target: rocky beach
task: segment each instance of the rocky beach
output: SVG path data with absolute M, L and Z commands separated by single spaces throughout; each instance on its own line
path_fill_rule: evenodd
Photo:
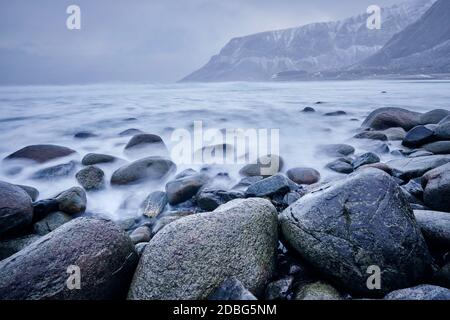
M 366 107 L 339 107 L 346 99 L 342 92 L 309 102 L 285 101 L 290 107 L 283 112 L 274 112 L 275 94 L 263 88 L 253 88 L 269 106 L 262 107 L 258 114 L 271 120 L 265 127 L 282 129 L 280 154 L 268 154 L 247 165 L 181 165 L 170 153 L 172 146 L 168 135 L 177 125 L 171 124 L 163 110 L 133 109 L 130 102 L 126 113 L 114 114 L 119 120 L 103 119 L 95 125 L 72 128 L 70 114 L 51 121 L 64 133 L 52 143 L 43 130 L 30 134 L 28 130 L 48 126 L 47 119 L 36 119 L 28 125 L 11 125 L 16 121 L 29 121 L 12 117 L 0 120 L 9 125 L 1 134 L 5 142 L 17 136 L 17 140 L 5 143 L 2 148 L 0 195 L 0 300 L 205 300 L 341 300 L 364 299 L 409 300 L 450 300 L 450 108 L 388 106 L 402 95 L 376 89 L 383 106 L 377 108 L 378 100 L 368 101 Z M 205 118 L 210 126 L 222 124 L 239 127 L 242 123 L 236 110 L 222 110 L 220 115 L 200 108 L 194 112 L 178 110 L 178 123 L 189 129 L 193 120 Z M 69 285 L 73 266 L 81 273 L 80 287 L 74 288 Z M 222 144 L 201 149 L 202 153 L 224 148 L 225 153 L 235 146 Z M 366 94 L 355 93 L 355 100 L 367 101 Z M 279 164 L 274 171 L 264 170 L 274 162 Z M 275 90 L 283 91 L 289 85 L 279 84 Z M 228 99 L 218 88 L 217 98 Z M 288 100 L 293 98 L 295 90 L 289 88 Z M 102 111 L 93 108 L 92 118 Z M 13 101 L 5 98 L 1 104 Z

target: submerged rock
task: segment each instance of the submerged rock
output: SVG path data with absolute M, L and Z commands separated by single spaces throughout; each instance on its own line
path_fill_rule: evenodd
M 307 261 L 348 291 L 364 296 L 378 295 L 399 288 L 414 284 L 426 276 L 431 262 L 431 258 L 419 227 L 414 218 L 413 213 L 399 186 L 388 174 L 376 169 L 366 169 L 351 175 L 345 179 L 328 185 L 329 186 L 306 195 L 282 212 L 280 217 L 281 227 L 284 237 Z M 374 292 L 366 286 L 368 268 L 373 265 L 379 266 L 383 273 L 383 284 L 381 290 Z
M 33 243 L 14 255 L 0 262 L 0 298 L 8 300 L 95 300 L 124 298 L 137 260 L 137 256 L 133 245 L 129 237 L 112 222 L 104 220 L 84 218 L 78 218 L 67 223 Z M 81 290 L 70 290 L 67 284 L 71 275 L 78 267 L 81 273 Z
M 168 199 L 166 193 L 161 191 L 155 191 L 150 194 L 144 201 L 141 206 L 143 215 L 144 215 L 151 218 L 157 217 L 161 212 L 163 212 L 168 202 Z
M 65 157 L 76 152 L 71 149 L 65 147 L 54 145 L 32 145 L 23 148 L 11 154 L 4 159 L 9 160 L 16 159 L 31 160 L 40 163 L 44 163 L 55 159 Z
M 166 191 L 168 202 L 172 205 L 176 205 L 184 202 L 192 198 L 205 184 L 209 182 L 210 179 L 208 175 L 201 173 L 199 174 L 191 175 L 175 180 L 171 181 L 166 184 Z
M 351 146 L 346 144 L 331 144 L 327 145 L 323 145 L 318 147 L 319 148 L 319 152 L 328 156 L 333 157 L 337 157 L 348 156 L 354 153 L 355 151 L 354 147 Z
M 266 177 L 275 175 L 283 169 L 284 163 L 282 157 L 275 155 L 267 155 L 259 158 L 255 164 L 249 164 L 243 167 L 239 172 L 242 176 L 252 177 L 250 176 L 262 176 Z
M 128 299 L 147 300 L 190 300 L 205 299 L 228 278 L 234 277 L 238 280 L 249 290 L 257 295 L 261 294 L 274 271 L 277 242 L 277 214 L 275 209 L 269 201 L 262 199 L 238 199 L 221 206 L 213 212 L 196 214 L 172 222 L 155 235 L 143 253 L 130 288 Z
M 293 168 L 288 170 L 286 174 L 288 178 L 298 184 L 303 184 L 310 185 L 316 183 L 320 180 L 320 173 L 316 170 L 312 168 L 302 168 L 298 167 L 300 168 Z
M 71 175 L 75 171 L 76 167 L 76 163 L 74 161 L 70 161 L 70 162 L 53 166 L 39 170 L 35 173 L 32 175 L 32 179 L 39 180 L 50 180 L 67 177 Z
M 376 130 L 383 130 L 394 127 L 400 127 L 408 131 L 420 123 L 420 118 L 421 114 L 419 113 L 400 108 L 395 108 L 387 107 L 377 109 L 370 114 L 365 120 L 362 125 L 362 128 L 370 128 Z
M 90 191 L 95 190 L 99 190 L 103 188 L 105 184 L 104 178 L 105 174 L 100 168 L 93 166 L 89 166 L 79 171 L 76 175 L 76 179 L 85 190 Z
M 21 188 L 15 185 L 0 181 L 0 238 L 16 235 L 23 231 L 30 226 L 33 218 L 33 210 L 30 196 Z
M 378 141 L 388 141 L 388 138 L 384 133 L 376 131 L 364 131 L 354 136 L 354 138 L 359 139 L 380 140 Z
M 154 155 L 160 156 L 168 154 L 168 150 L 164 142 L 160 136 L 152 134 L 147 134 L 143 133 L 141 134 L 137 134 L 132 137 L 125 147 L 125 151 L 128 153 L 141 153 L 148 156 L 150 151 Z
M 85 155 L 82 160 L 82 164 L 86 166 L 99 164 L 116 162 L 115 161 L 118 159 L 110 155 L 93 153 L 88 153 L 90 154 Z

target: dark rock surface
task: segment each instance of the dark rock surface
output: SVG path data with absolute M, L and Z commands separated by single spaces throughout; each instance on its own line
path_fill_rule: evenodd
M 86 166 L 99 164 L 116 162 L 115 161 L 118 159 L 110 155 L 94 153 L 89 153 L 84 156 L 82 160 L 82 164 Z
M 210 181 L 210 179 L 208 175 L 202 173 L 198 173 L 200 174 L 191 175 L 178 179 L 171 181 L 167 183 L 165 188 L 168 201 L 171 205 L 176 205 L 186 201 L 190 199 L 197 194 L 201 187 L 202 187 Z
M 408 131 L 420 123 L 420 118 L 421 114 L 419 113 L 400 108 L 395 108 L 388 107 L 384 108 L 380 108 L 372 112 L 365 120 L 362 125 L 362 128 L 370 128 L 376 130 L 383 130 L 394 127 L 400 127 Z
M 85 190 L 90 191 L 103 189 L 105 185 L 105 181 L 104 179 L 105 175 L 103 171 L 99 168 L 95 166 L 89 166 L 79 171 L 76 175 L 76 179 Z
M 71 149 L 62 146 L 52 145 L 32 145 L 23 148 L 13 153 L 5 158 L 5 159 L 9 160 L 16 159 L 31 160 L 40 163 L 44 163 L 58 158 L 65 157 L 76 152 Z
M 390 293 L 385 296 L 384 300 L 450 300 L 450 290 L 445 288 L 440 287 L 431 285 L 420 285 L 415 287 L 397 290 Z
M 255 296 L 251 292 L 247 290 L 239 280 L 234 277 L 231 277 L 226 280 L 217 288 L 209 295 L 208 300 L 223 301 L 237 301 L 242 300 L 246 301 L 257 300 Z
M 170 160 L 160 157 L 148 157 L 126 165 L 120 168 L 114 172 L 111 178 L 111 184 L 116 185 L 136 184 L 145 181 L 150 181 L 161 180 L 168 176 L 171 173 L 176 170 L 176 165 Z

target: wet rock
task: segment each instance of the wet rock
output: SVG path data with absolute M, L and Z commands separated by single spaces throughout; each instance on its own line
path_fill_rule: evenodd
M 350 292 L 364 296 L 370 296 L 386 293 L 392 290 L 414 284 L 426 276 L 431 262 L 431 257 L 419 227 L 414 219 L 413 213 L 401 189 L 391 177 L 382 171 L 374 169 L 366 169 L 351 175 L 345 179 L 332 183 L 326 188 L 307 194 L 280 214 L 281 229 L 285 239 L 305 259 L 318 270 Z M 366 273 L 370 265 L 378 265 L 383 271 L 383 284 L 381 290 L 377 292 L 368 289 L 366 285 Z
M 192 198 L 199 191 L 201 187 L 208 183 L 210 179 L 208 175 L 200 173 L 171 181 L 166 184 L 166 192 L 168 200 L 171 205 L 176 205 L 186 201 Z
M 387 137 L 389 141 L 400 141 L 404 139 L 406 135 L 406 131 L 403 128 L 399 127 L 395 127 L 393 128 L 389 128 L 385 130 L 382 131 Z
M 403 186 L 404 189 L 412 195 L 417 198 L 422 199 L 423 197 L 423 189 L 420 183 L 415 180 L 410 180 L 407 184 Z
M 61 212 L 53 212 L 41 220 L 37 222 L 33 225 L 33 232 L 38 235 L 42 236 L 47 234 L 57 229 L 57 228 L 70 221 L 72 218 L 71 216 L 65 213 Z
M 277 242 L 277 212 L 269 201 L 262 199 L 238 199 L 221 206 L 211 213 L 201 213 L 183 218 L 169 224 L 154 236 L 145 250 L 141 258 L 128 294 L 128 299 L 157 300 L 190 300 L 205 299 L 229 277 L 234 277 L 238 280 L 250 291 L 257 295 L 262 293 L 266 284 L 274 273 Z
M 246 190 L 245 195 L 248 197 L 265 197 L 272 196 L 277 194 L 284 195 L 290 191 L 290 184 L 288 180 L 283 174 L 278 174 L 271 177 L 262 180 L 252 185 Z
M 378 162 L 379 163 L 368 164 L 358 167 L 358 170 L 368 169 L 369 168 L 373 168 L 381 170 L 385 172 L 390 175 L 392 175 L 392 170 L 389 166 L 384 163 Z
M 408 131 L 420 123 L 420 118 L 421 114 L 419 113 L 400 108 L 392 108 L 389 107 L 385 108 L 380 108 L 372 112 L 365 120 L 362 125 L 362 128 L 370 128 L 376 130 L 383 130 L 394 127 L 400 127 Z
M 294 277 L 288 277 L 269 283 L 266 288 L 265 295 L 265 299 L 268 300 L 287 300 L 288 296 L 289 295 L 293 285 L 294 279 Z
M 422 178 L 422 185 L 424 189 L 424 196 L 423 196 L 425 205 L 434 210 L 450 212 L 450 164 L 446 164 L 436 168 L 426 173 Z
M 98 137 L 98 135 L 88 131 L 80 131 L 82 132 L 77 132 L 74 136 L 74 138 L 79 139 L 86 139 L 91 138 Z
M 17 185 L 18 187 L 22 189 L 29 195 L 32 200 L 32 201 L 36 201 L 39 196 L 39 192 L 36 188 L 29 186 L 21 185 Z
M 386 300 L 422 300 L 420 301 L 427 300 L 450 300 L 450 290 L 445 288 L 440 287 L 431 285 L 420 285 L 418 286 L 394 291 L 388 294 L 383 298 Z
M 65 213 L 70 214 L 74 214 L 83 213 L 86 209 L 87 201 L 86 194 L 84 190 L 78 187 L 74 187 L 61 193 L 55 198 L 58 202 L 58 206 L 59 210 Z
M 441 212 L 420 210 L 415 210 L 414 213 L 416 219 L 421 229 L 424 236 L 428 243 L 436 247 L 441 247 L 448 248 L 450 245 L 450 213 L 445 212 Z
M 311 113 L 315 112 L 315 109 L 311 107 L 305 107 L 302 111 L 302 112 L 307 113 Z
M 283 169 L 284 163 L 282 157 L 275 155 L 268 155 L 259 158 L 256 164 L 249 164 L 243 167 L 239 172 L 242 176 L 248 176 L 246 177 L 255 176 L 261 176 L 266 177 L 275 175 Z
M 36 241 L 41 237 L 37 235 L 32 234 L 34 235 L 28 235 L 17 238 L 0 241 L 0 260 L 2 260 L 8 258 L 8 257 L 13 255 L 32 243 Z
M 378 163 L 380 162 L 380 158 L 375 154 L 371 152 L 369 152 L 356 157 L 352 164 L 355 170 L 356 169 L 362 166 L 371 164 Z
M 82 160 L 82 164 L 86 166 L 99 164 L 116 162 L 115 161 L 118 159 L 110 155 L 93 153 L 88 153 L 90 154 L 85 155 Z
M 250 177 L 246 177 L 240 180 L 238 184 L 235 185 L 232 189 L 242 190 L 246 190 L 249 186 L 255 183 L 264 179 L 264 177 L 260 176 L 252 176 Z
M 130 238 L 134 245 L 142 242 L 149 242 L 151 238 L 151 231 L 148 227 L 144 226 L 143 226 L 136 229 L 130 234 Z
M 231 277 L 226 280 L 209 295 L 208 300 L 221 301 L 230 301 L 228 300 L 237 301 L 243 300 L 246 301 L 257 300 L 255 296 L 249 291 L 248 291 L 240 281 L 234 277 Z
M 194 175 L 198 173 L 196 170 L 191 169 L 187 169 L 185 170 L 184 170 L 176 175 L 175 178 L 176 179 L 184 178 L 185 177 Z
M 450 289 L 450 262 L 448 262 L 434 274 L 433 279 L 433 284 L 444 287 L 448 289 Z
M 428 151 L 434 154 L 450 154 L 450 141 L 437 141 L 439 142 L 435 142 L 428 144 L 426 144 L 423 148 Z
M 111 184 L 116 185 L 122 185 L 135 184 L 146 181 L 155 181 L 162 180 L 171 173 L 176 170 L 176 165 L 170 160 L 160 157 L 148 157 L 126 165 L 120 168 L 114 172 L 111 178 Z
M 33 214 L 32 202 L 30 196 L 21 188 L 15 185 L 0 181 L 0 238 L 12 236 L 22 232 L 31 225 Z
M 35 180 L 50 180 L 62 178 L 70 176 L 75 171 L 76 167 L 76 162 L 74 161 L 70 161 L 70 162 L 46 168 L 39 170 L 33 174 L 31 178 Z
M 440 155 L 436 155 L 432 156 L 427 156 L 412 158 L 405 158 L 392 160 L 386 163 L 390 167 L 396 172 L 395 175 L 403 180 L 407 180 L 416 178 L 420 177 L 426 173 L 426 172 L 450 162 L 450 156 Z
M 420 123 L 423 124 L 437 124 L 441 121 L 448 116 L 450 116 L 450 111 L 442 109 L 436 109 L 429 112 L 423 114 L 420 118 Z
M 119 136 L 133 136 L 139 134 L 143 134 L 144 132 L 138 129 L 132 128 L 125 130 L 119 133 Z
M 163 212 L 168 202 L 168 199 L 166 193 L 161 191 L 155 191 L 150 194 L 144 201 L 141 206 L 142 210 L 142 214 L 148 217 L 152 218 L 156 217 L 162 212 Z
M 348 114 L 345 111 L 339 110 L 338 111 L 330 112 L 324 114 L 324 116 L 340 116 Z
M 300 287 L 298 291 L 295 295 L 295 300 L 342 300 L 343 298 L 339 292 L 335 288 L 328 284 L 320 281 L 313 283 L 304 285 Z
M 298 167 L 300 168 L 293 168 L 288 170 L 286 174 L 287 174 L 288 178 L 298 184 L 303 184 L 310 185 L 316 183 L 320 180 L 320 173 L 316 170 L 312 168 L 302 168 Z
M 344 144 L 328 144 L 330 145 L 325 145 L 319 146 L 319 152 L 328 156 L 333 157 L 339 157 L 352 155 L 355 151 L 354 147 Z
M 295 202 L 303 196 L 305 194 L 300 193 L 296 191 L 292 191 L 288 193 L 283 197 L 283 204 L 286 206 L 288 206 Z
M 104 220 L 84 218 L 78 218 L 67 223 L 33 243 L 14 255 L 0 262 L 0 298 L 7 300 L 106 300 L 124 298 L 137 261 L 136 253 L 129 237 L 112 222 Z M 81 290 L 68 290 L 67 281 L 71 271 L 70 266 L 78 266 L 81 271 Z
M 27 160 L 31 160 L 39 163 L 43 163 L 73 154 L 75 151 L 71 149 L 65 147 L 54 145 L 32 145 L 23 148 L 6 157 L 6 160 L 18 159 Z
M 187 216 L 194 214 L 194 212 L 190 211 L 176 211 L 167 214 L 162 217 L 158 218 L 154 225 L 152 227 L 152 234 L 154 235 L 159 232 L 165 227 L 171 223 L 176 221 Z
M 387 143 L 379 141 L 373 140 L 374 141 L 370 144 L 368 144 L 366 149 L 371 152 L 378 154 L 386 154 L 390 153 L 390 149 Z
M 45 199 L 33 203 L 32 205 L 33 209 L 33 221 L 38 221 L 42 219 L 52 212 L 57 212 L 59 209 L 59 202 L 55 199 Z
M 89 166 L 79 171 L 76 175 L 76 179 L 85 190 L 90 191 L 99 190 L 104 188 L 105 183 L 104 178 L 105 174 L 100 168 L 93 166 Z
M 344 161 L 337 159 L 339 160 L 336 160 L 327 164 L 326 167 L 327 168 L 333 171 L 344 174 L 348 174 L 353 172 L 354 170 L 353 165 L 350 164 Z
M 409 154 L 408 157 L 411 158 L 419 157 L 430 156 L 434 155 L 433 153 L 428 151 L 422 150 L 416 150 L 418 151 L 413 151 L 415 152 Z
M 440 140 L 450 140 L 450 122 L 446 122 L 439 124 L 435 129 L 435 134 L 437 139 Z
M 359 139 L 366 139 L 384 141 L 388 141 L 388 139 L 386 135 L 384 133 L 375 131 L 364 131 L 354 136 L 354 138 Z
M 140 259 L 140 256 L 141 258 L 143 252 L 148 244 L 148 242 L 140 242 L 142 243 L 137 243 L 135 246 L 135 248 L 136 252 Z
M 404 146 L 412 148 L 419 147 L 425 144 L 434 140 L 435 139 L 435 135 L 434 130 L 433 130 L 427 126 L 420 125 L 415 127 L 409 131 L 402 142 Z
M 244 198 L 244 193 L 240 191 L 230 191 L 219 189 L 212 187 L 207 187 L 200 190 L 197 195 L 196 198 L 198 206 L 203 210 L 208 211 L 212 211 L 221 205 L 235 199 Z

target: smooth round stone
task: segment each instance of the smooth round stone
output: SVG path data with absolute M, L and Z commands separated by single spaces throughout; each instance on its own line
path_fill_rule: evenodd
M 288 169 L 287 174 L 288 178 L 298 184 L 304 184 L 308 185 L 316 183 L 320 180 L 320 173 L 316 170 L 312 168 L 305 168 L 300 167 L 296 168 Z
M 5 160 L 11 160 L 15 159 L 30 160 L 40 163 L 44 163 L 52 160 L 68 156 L 76 152 L 72 149 L 61 146 L 53 145 L 32 145 L 23 148 L 6 157 Z

